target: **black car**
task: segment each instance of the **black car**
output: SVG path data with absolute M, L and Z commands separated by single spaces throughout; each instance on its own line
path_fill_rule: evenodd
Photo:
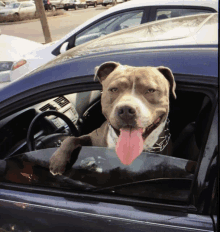
M 1 89 L 0 95 L 0 228 L 4 231 L 139 231 L 217 231 L 218 199 L 218 183 L 219 161 L 217 132 L 218 128 L 218 45 L 209 43 L 197 44 L 182 44 L 148 47 L 140 40 L 137 47 L 137 41 L 133 44 L 113 45 L 104 50 L 104 42 L 99 39 L 68 51 L 67 55 L 63 54 L 47 65 L 37 70 Z M 167 66 L 173 71 L 177 85 L 176 93 L 177 99 L 170 98 L 169 128 L 173 147 L 172 156 L 163 155 L 158 152 L 143 152 L 130 166 L 124 166 L 119 160 L 114 150 L 104 147 L 83 147 L 78 152 L 78 156 L 71 162 L 62 176 L 53 176 L 49 171 L 49 159 L 65 138 L 71 134 L 75 136 L 86 134 L 99 127 L 105 119 L 101 112 L 101 85 L 94 77 L 94 68 L 107 61 L 114 61 L 133 66 Z M 114 34 L 112 40 L 106 39 L 106 46 L 113 41 Z M 96 47 L 97 41 L 103 46 Z

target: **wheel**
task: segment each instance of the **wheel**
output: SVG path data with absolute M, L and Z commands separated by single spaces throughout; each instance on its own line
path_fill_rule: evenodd
M 31 151 L 35 150 L 34 135 L 34 127 L 36 130 L 35 126 L 38 121 L 46 116 L 53 115 L 58 117 L 62 119 L 68 126 L 71 134 L 77 137 L 79 133 L 77 129 L 70 119 L 64 114 L 54 110 L 49 110 L 41 113 L 36 116 L 35 117 L 32 121 L 28 129 L 27 138 L 27 146 L 29 151 Z M 65 136 L 62 134 L 55 133 L 57 134 L 48 135 L 44 137 L 41 141 L 41 143 L 47 145 L 47 143 L 49 143 L 57 141 L 62 137 L 62 139 L 65 139 Z M 68 136 L 70 135 L 66 135 L 66 137 Z M 39 145 L 38 148 L 40 147 Z
M 64 8 L 64 10 L 68 11 L 68 8 Z
M 97 2 L 95 2 L 94 5 L 95 8 L 97 6 Z
M 19 19 L 20 16 L 19 13 L 16 13 L 13 15 L 15 19 Z
M 51 9 L 52 11 L 56 11 L 56 6 L 52 6 Z

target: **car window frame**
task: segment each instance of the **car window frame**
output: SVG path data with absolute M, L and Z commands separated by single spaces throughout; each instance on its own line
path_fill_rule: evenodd
M 189 9 L 200 10 L 204 10 L 211 11 L 206 13 L 217 12 L 216 10 L 210 7 L 200 6 L 188 6 L 183 5 L 177 6 L 171 5 L 167 5 L 165 6 L 152 6 L 150 11 L 150 15 L 149 22 L 156 21 L 156 16 L 157 10 L 168 9 Z
M 69 49 L 75 47 L 75 40 L 77 35 L 85 30 L 86 30 L 90 27 L 94 25 L 102 20 L 104 20 L 110 17 L 115 16 L 122 13 L 125 13 L 138 10 L 143 10 L 143 14 L 141 24 L 148 22 L 147 19 L 148 21 L 150 11 L 150 7 L 149 6 L 146 6 L 142 7 L 137 7 L 130 9 L 121 10 L 107 15 L 108 16 L 103 16 L 103 17 L 98 19 L 94 21 L 90 24 L 78 31 L 74 34 L 68 38 L 55 48 L 51 53 L 52 55 L 57 56 L 60 54 L 60 49 L 63 44 L 67 42 L 69 43 L 68 48 Z
M 79 33 L 75 34 L 74 48 L 75 46 L 79 46 L 81 44 L 76 45 L 76 41 L 79 39 L 84 37 L 85 36 L 90 34 L 91 32 L 91 28 L 92 28 L 92 30 L 99 28 L 99 31 L 91 33 L 94 34 L 97 34 L 103 32 L 104 34 L 102 35 L 108 35 L 117 31 L 121 31 L 120 30 L 116 30 L 109 33 L 108 34 L 108 30 L 112 30 L 114 27 L 114 30 L 116 26 L 114 25 L 116 21 L 116 25 L 118 26 L 122 24 L 128 20 L 136 15 L 141 13 L 141 19 L 140 24 L 136 25 L 131 25 L 133 26 L 127 28 L 130 28 L 141 25 L 143 20 L 144 15 L 144 11 L 142 10 L 133 10 L 135 11 L 124 12 L 122 18 L 121 17 L 122 14 L 117 14 L 113 16 L 106 18 L 108 19 L 103 19 L 102 22 L 99 22 L 93 25 L 86 29 L 85 29 Z M 121 20 L 123 20 L 121 19 L 125 20 L 120 23 L 117 22 Z M 86 41 L 89 42 L 93 40 L 93 39 Z M 105 25 L 104 27 L 100 27 L 104 25 L 102 24 L 106 24 Z M 94 28 L 93 28 L 91 27 L 95 26 Z M 101 34 L 98 38 L 100 38 Z M 86 33 L 86 34 L 83 33 L 87 32 Z M 131 14 L 134 13 L 133 15 Z M 100 25 L 97 25 L 98 24 Z M 87 31 L 88 30 L 90 31 Z
M 40 101 L 46 100 L 50 98 L 56 97 L 59 91 L 59 95 L 63 95 L 71 93 L 71 92 L 88 91 L 96 89 L 100 89 L 101 91 L 101 86 L 99 82 L 92 82 L 94 76 L 90 76 L 91 81 L 87 83 L 85 88 L 83 83 L 82 85 L 73 84 L 72 79 L 64 80 L 54 83 L 57 88 L 53 88 L 53 85 L 47 86 L 47 91 L 43 87 L 44 91 L 39 91 L 37 95 L 33 94 L 29 98 L 29 102 L 24 101 L 24 98 L 19 100 L 19 104 L 22 108 L 30 106 Z M 209 119 L 210 125 L 212 125 L 214 118 L 216 110 L 217 104 L 217 96 L 216 98 L 217 90 L 213 90 L 213 85 L 208 86 L 204 85 L 200 86 L 195 86 L 195 83 L 190 83 L 190 81 L 186 82 L 187 84 L 182 83 L 181 79 L 180 81 L 181 88 L 189 90 L 201 92 L 205 93 L 210 99 L 213 103 L 212 108 L 213 115 L 210 115 Z M 164 203 L 162 205 L 171 209 L 171 208 L 185 210 L 192 212 L 195 212 L 196 208 L 194 205 L 190 205 L 183 207 L 180 205 L 172 205 Z M 35 188 L 37 193 L 39 191 L 47 191 L 45 187 L 29 186 L 29 187 L 21 185 L 17 187 L 24 190 L 26 189 L 32 189 L 32 192 Z M 147 201 L 144 205 L 153 205 L 157 202 L 151 202 Z M 16 188 L 16 184 L 12 183 L 13 184 L 6 185 Z M 119 201 L 123 200 L 121 196 L 116 196 L 121 199 Z M 196 188 L 196 180 L 193 188 Z M 182 75 L 174 74 L 177 77 Z M 207 130 L 211 130 L 211 127 L 208 127 Z M 52 191 L 48 187 L 48 192 Z M 59 192 L 59 190 L 54 190 L 54 192 Z M 104 194 L 102 196 L 108 200 Z M 209 145 L 204 144 L 205 148 Z M 49 93 L 45 94 L 45 90 Z M 210 135 L 208 133 L 207 137 Z M 71 194 L 75 195 L 73 192 Z M 83 78 L 89 78 L 88 77 Z M 198 81 L 195 82 L 198 83 Z M 197 166 L 200 167 L 200 165 Z M 127 197 L 123 196 L 125 198 Z M 161 205 L 161 203 L 158 204 Z M 189 76 L 191 75 L 186 75 Z M 89 195 L 91 194 L 86 194 Z

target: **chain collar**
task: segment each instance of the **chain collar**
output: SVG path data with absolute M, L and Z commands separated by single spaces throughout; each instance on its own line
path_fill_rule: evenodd
M 144 152 L 148 152 L 152 153 L 159 152 L 163 151 L 169 142 L 171 136 L 169 128 L 169 124 L 170 120 L 169 121 L 168 117 L 166 122 L 164 131 L 165 135 L 159 137 L 157 142 L 155 143 L 153 147 L 149 148 L 144 150 Z M 113 129 L 110 124 L 111 123 L 107 123 L 109 124 L 109 127 L 111 127 L 110 132 L 112 138 L 115 144 L 117 143 L 117 140 L 113 134 Z
M 154 145 L 154 146 L 143 151 L 146 152 L 151 152 L 156 153 L 154 152 L 159 152 L 163 151 L 169 142 L 171 136 L 169 128 L 169 122 L 170 122 L 168 118 L 164 130 L 165 134 L 164 136 L 160 136 L 158 140 Z

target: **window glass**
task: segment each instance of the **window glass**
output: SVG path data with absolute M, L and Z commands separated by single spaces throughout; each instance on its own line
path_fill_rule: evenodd
M 170 128 L 161 139 L 161 149 L 167 141 L 172 141 L 173 145 L 173 151 L 171 155 L 164 153 L 156 146 L 154 151 L 143 152 L 131 165 L 123 165 L 118 158 L 114 149 L 103 147 L 84 147 L 75 154 L 79 153 L 78 158 L 67 168 L 67 172 L 62 175 L 53 176 L 49 171 L 49 159 L 63 140 L 69 136 L 69 129 L 65 122 L 56 116 L 49 116 L 36 122 L 33 128 L 34 141 L 36 150 L 31 153 L 27 146 L 27 131 L 36 114 L 55 109 L 68 117 L 80 132 L 80 135 L 85 135 L 100 127 L 105 120 L 101 112 L 100 91 L 97 90 L 70 94 L 63 96 L 58 96 L 25 109 L 0 121 L 0 159 L 4 159 L 7 165 L 7 172 L 1 172 L 0 181 L 6 182 L 45 186 L 46 187 L 67 188 L 73 191 L 78 190 L 86 190 L 87 192 L 112 193 L 124 196 L 134 196 L 144 199 L 148 198 L 178 201 L 187 201 L 190 193 L 190 188 L 193 180 L 199 154 L 202 144 L 202 140 L 212 106 L 209 99 L 205 94 L 185 91 L 177 91 L 177 99 L 171 101 L 169 118 L 169 122 L 165 128 Z M 192 99 L 190 102 L 185 101 L 186 95 Z M 181 120 L 176 120 L 176 118 L 181 118 Z
M 97 38 L 104 35 L 110 34 L 110 33 L 118 31 L 122 29 L 129 28 L 131 27 L 140 25 L 142 20 L 143 15 L 143 11 L 133 11 L 131 12 L 121 13 L 105 19 L 99 22 L 80 33 L 76 36 L 75 45 L 76 46 Z
M 14 3 L 9 5 L 8 4 L 8 8 L 16 8 L 20 7 L 21 4 L 19 3 Z
M 159 20 L 164 19 L 177 17 L 191 15 L 197 14 L 208 13 L 213 12 L 208 10 L 194 9 L 157 9 L 156 16 L 156 20 Z

